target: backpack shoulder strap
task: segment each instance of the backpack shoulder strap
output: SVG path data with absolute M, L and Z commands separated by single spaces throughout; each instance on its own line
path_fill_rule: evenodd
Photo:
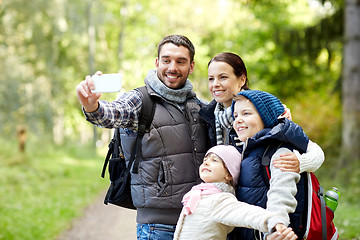
M 327 230 L 326 209 L 326 205 L 324 197 L 324 191 L 322 187 L 323 186 L 319 186 L 319 188 L 318 195 L 320 199 L 321 213 L 321 218 L 322 236 L 322 240 L 326 240 L 327 238 Z
M 142 135 L 147 131 L 149 130 L 154 114 L 155 109 L 153 100 L 152 98 L 147 91 L 146 85 L 135 89 L 141 93 L 142 105 L 139 121 L 138 134 Z
M 120 132 L 119 128 L 116 128 L 114 132 L 113 138 L 111 140 L 108 146 L 108 150 L 104 163 L 101 175 L 102 178 L 106 177 L 105 176 L 106 169 L 110 159 L 110 157 L 114 158 L 123 157 L 122 152 L 121 145 Z
M 153 119 L 155 110 L 155 105 L 153 100 L 149 94 L 145 85 L 141 87 L 137 88 L 134 90 L 140 91 L 141 95 L 142 102 L 142 106 L 139 121 L 137 137 L 135 143 L 135 145 L 132 151 L 129 163 L 129 166 L 134 160 L 134 164 L 132 172 L 136 174 L 138 172 L 139 160 L 139 156 L 138 151 L 139 151 L 142 138 L 144 136 L 145 132 L 149 131 L 151 123 Z
M 283 144 L 284 143 L 280 143 L 276 142 L 278 143 L 272 143 L 267 146 L 264 152 L 261 160 L 261 164 L 263 173 L 263 178 L 267 187 L 268 189 L 270 185 L 269 182 L 271 178 L 270 167 L 269 169 L 271 159 L 273 155 Z
M 138 134 L 136 139 L 135 144 L 132 150 L 131 155 L 128 166 L 128 172 L 131 167 L 134 161 L 134 165 L 133 172 L 137 173 L 139 161 L 138 157 L 135 159 L 136 154 L 140 147 L 141 140 L 145 132 L 149 130 L 154 114 L 155 110 L 155 105 L 151 97 L 147 91 L 146 86 L 143 86 L 135 89 L 141 93 L 142 105 L 140 113 L 138 130 Z M 116 128 L 112 139 L 109 144 L 109 148 L 102 170 L 101 177 L 104 178 L 106 169 L 111 156 L 113 158 L 119 157 L 122 154 L 120 132 L 119 128 Z

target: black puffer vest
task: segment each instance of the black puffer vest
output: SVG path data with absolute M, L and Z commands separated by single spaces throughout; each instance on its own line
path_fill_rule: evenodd
M 201 182 L 200 181 L 198 169 L 208 148 L 208 140 L 206 127 L 198 113 L 201 105 L 194 92 L 190 92 L 185 103 L 183 112 L 178 108 L 161 97 L 148 86 L 148 91 L 154 101 L 155 107 L 154 117 L 149 132 L 144 135 L 141 146 L 139 168 L 137 174 L 131 174 L 131 189 L 134 206 L 137 208 L 137 223 L 146 223 L 176 224 L 178 218 L 182 207 L 181 201 L 184 194 L 189 191 L 191 187 Z M 129 159 L 132 147 L 136 137 L 136 132 L 121 129 L 121 138 L 126 159 Z

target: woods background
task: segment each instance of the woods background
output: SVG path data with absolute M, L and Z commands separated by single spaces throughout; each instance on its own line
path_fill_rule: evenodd
M 171 34 L 184 34 L 195 44 L 195 69 L 190 78 L 199 97 L 211 101 L 207 86 L 207 63 L 215 54 L 226 51 L 233 52 L 241 56 L 247 66 L 250 88 L 268 91 L 279 97 L 291 110 L 294 121 L 301 125 L 310 138 L 324 149 L 327 158 L 318 173 L 327 186 L 340 185 L 342 193 L 349 192 L 346 201 L 350 204 L 359 204 L 360 189 L 358 185 L 360 148 L 360 0 L 354 0 L 202 0 L 151 0 L 119 0 L 115 1 L 93 0 L 0 0 L 0 139 L 13 144 L 23 143 L 13 154 L 23 151 L 31 158 L 32 152 L 45 145 L 61 148 L 70 145 L 94 151 L 94 145 L 101 147 L 106 146 L 112 133 L 102 129 L 95 129 L 85 121 L 76 96 L 75 87 L 86 75 L 94 74 L 97 69 L 105 73 L 122 72 L 124 92 L 142 85 L 148 69 L 154 68 L 157 44 L 164 36 Z M 103 94 L 103 98 L 110 100 L 116 98 L 116 94 Z M 3 166 L 13 166 L 1 159 Z

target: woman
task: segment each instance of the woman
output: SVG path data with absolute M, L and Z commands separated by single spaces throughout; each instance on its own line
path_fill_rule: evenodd
M 201 109 L 199 113 L 208 125 L 208 131 L 211 143 L 211 146 L 222 144 L 229 144 L 229 133 L 232 128 L 233 120 L 231 113 L 232 98 L 240 91 L 249 89 L 249 82 L 245 65 L 242 59 L 234 53 L 225 52 L 217 55 L 210 60 L 208 64 L 208 70 L 209 90 L 214 99 L 206 106 Z M 274 161 L 274 166 L 279 168 L 282 170 L 301 172 L 314 172 L 320 167 L 324 160 L 324 154 L 321 148 L 316 143 L 309 141 L 306 153 L 301 155 L 296 149 L 291 153 L 287 153 L 280 155 L 280 157 Z M 288 110 L 281 117 L 286 117 L 291 119 L 290 111 Z
M 200 114 L 209 126 L 209 134 L 212 146 L 222 144 L 229 144 L 229 131 L 231 130 L 233 121 L 230 107 L 232 102 L 232 98 L 240 91 L 249 89 L 248 84 L 247 71 L 244 63 L 238 55 L 231 53 L 220 53 L 210 60 L 208 64 L 208 84 L 209 90 L 214 99 L 206 106 L 200 110 Z

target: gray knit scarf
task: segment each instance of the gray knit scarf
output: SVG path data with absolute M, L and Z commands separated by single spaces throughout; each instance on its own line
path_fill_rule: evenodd
M 217 103 L 214 113 L 215 117 L 216 137 L 217 141 L 217 145 L 219 145 L 224 144 L 223 133 L 223 129 L 230 130 L 232 127 L 233 121 L 231 107 L 225 108 L 224 107 L 222 103 Z
M 193 90 L 193 86 L 189 79 L 187 79 L 187 80 L 184 87 L 180 89 L 172 89 L 168 87 L 158 78 L 156 70 L 150 70 L 147 75 L 145 79 L 149 84 L 152 89 L 162 97 L 170 102 L 174 103 L 179 106 L 179 104 L 183 104 L 186 101 L 188 93 Z

